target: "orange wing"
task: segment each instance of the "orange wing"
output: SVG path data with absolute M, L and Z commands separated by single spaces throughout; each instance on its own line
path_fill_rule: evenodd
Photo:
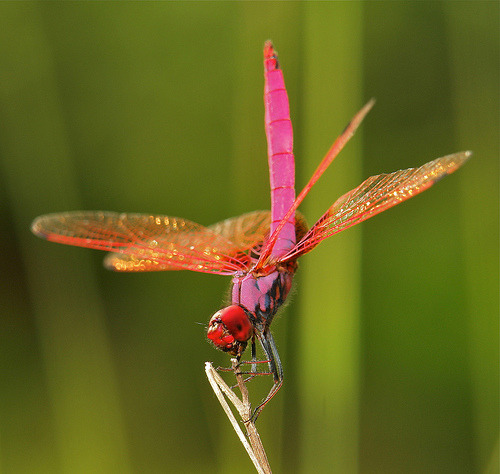
M 238 271 L 247 269 L 250 262 L 250 249 L 260 246 L 269 230 L 270 216 L 269 211 L 258 211 L 223 221 L 208 227 L 180 218 L 161 215 L 131 214 L 97 211 L 78 211 L 65 213 L 44 215 L 34 220 L 31 230 L 37 235 L 50 241 L 113 252 L 105 260 L 105 266 L 109 269 L 120 271 L 188 270 L 219 274 L 232 274 Z
M 390 173 L 370 177 L 357 187 L 339 198 L 311 228 L 295 247 L 279 260 L 283 262 L 293 260 L 310 251 L 324 239 L 363 221 L 420 193 L 426 190 L 446 175 L 453 173 L 471 156 L 471 152 L 466 151 L 443 157 L 427 163 L 418 168 L 411 168 Z

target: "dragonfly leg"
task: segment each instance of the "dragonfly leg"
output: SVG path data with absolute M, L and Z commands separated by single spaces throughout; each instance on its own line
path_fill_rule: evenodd
M 251 371 L 255 373 L 257 372 L 257 367 L 256 363 L 257 359 L 256 349 L 255 338 L 255 333 L 252 337 L 251 350 L 252 362 L 252 366 Z
M 267 396 L 255 409 L 251 419 L 255 421 L 264 407 L 277 392 L 281 387 L 283 380 L 283 370 L 277 349 L 274 340 L 270 331 L 267 329 L 256 336 L 259 341 L 266 356 L 266 360 L 257 360 L 257 353 L 255 339 L 255 335 L 252 339 L 251 350 L 251 360 L 245 361 L 238 358 L 238 368 L 244 364 L 251 364 L 251 369 L 249 372 L 239 371 L 239 374 L 250 376 L 243 381 L 246 382 L 251 380 L 258 375 L 272 375 L 274 380 L 273 386 Z M 269 367 L 269 372 L 258 372 L 257 364 L 267 363 Z M 223 367 L 219 366 L 216 370 L 226 372 L 231 372 L 235 369 L 232 367 Z
M 266 330 L 260 335 L 259 340 L 268 360 L 270 372 L 273 375 L 274 383 L 270 391 L 266 397 L 255 409 L 251 417 L 251 421 L 255 422 L 260 413 L 264 407 L 279 390 L 281 388 L 283 381 L 283 370 L 279 355 L 272 334 L 267 327 Z
M 251 351 L 251 371 L 249 374 L 250 376 L 246 378 L 243 382 L 246 383 L 251 380 L 257 375 L 258 375 L 257 370 L 257 366 L 256 364 L 261 361 L 257 361 L 257 357 L 255 339 L 255 335 L 252 336 Z M 247 363 L 246 361 L 242 361 L 241 363 Z

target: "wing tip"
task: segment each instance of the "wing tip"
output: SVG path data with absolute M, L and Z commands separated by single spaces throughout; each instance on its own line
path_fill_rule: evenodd
M 48 238 L 49 234 L 43 230 L 43 226 L 42 224 L 44 217 L 45 216 L 37 216 L 32 222 L 30 228 L 31 232 L 35 235 L 41 238 L 46 239 Z
M 450 174 L 454 172 L 469 160 L 473 154 L 473 152 L 469 150 L 465 150 L 467 151 L 463 151 L 448 155 L 442 158 L 449 160 L 450 164 L 450 168 L 447 174 Z
M 465 150 L 467 151 L 459 152 L 458 155 L 461 155 L 461 160 L 464 164 L 473 154 L 474 153 L 470 150 Z
M 103 267 L 107 270 L 116 272 L 119 271 L 115 264 L 115 262 L 113 260 L 113 254 L 109 254 L 105 256 L 102 263 L 103 263 Z

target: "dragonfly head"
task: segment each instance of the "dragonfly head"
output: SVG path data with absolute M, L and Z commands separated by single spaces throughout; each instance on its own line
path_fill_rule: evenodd
M 231 305 L 216 312 L 210 319 L 208 329 L 207 336 L 215 347 L 223 351 L 228 352 L 232 355 L 237 356 L 241 355 L 253 333 L 253 326 L 246 312 L 241 306 L 235 305 Z

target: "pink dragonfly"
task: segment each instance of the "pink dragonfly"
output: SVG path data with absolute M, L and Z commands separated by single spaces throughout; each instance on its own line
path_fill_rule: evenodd
M 472 154 L 466 151 L 439 158 L 422 166 L 371 177 L 336 201 L 309 230 L 304 218 L 297 210 L 304 198 L 353 134 L 374 103 L 370 101 L 357 113 L 331 147 L 302 191 L 295 198 L 293 140 L 288 99 L 283 77 L 273 45 L 269 40 L 264 46 L 265 106 L 265 125 L 268 147 L 271 193 L 271 211 L 255 211 L 205 227 L 185 219 L 161 215 L 121 213 L 101 211 L 77 211 L 40 216 L 32 223 L 32 232 L 50 241 L 108 251 L 104 264 L 107 269 L 124 272 L 187 270 L 232 276 L 231 304 L 215 313 L 208 323 L 208 338 L 218 348 L 240 359 L 250 340 L 252 349 L 252 364 L 257 363 L 255 341 L 259 340 L 275 382 L 267 396 L 254 412 L 253 419 L 283 384 L 283 371 L 278 352 L 270 330 L 272 319 L 289 294 L 297 264 L 297 258 L 307 253 L 328 237 L 361 222 L 426 190 L 440 179 L 458 169 Z

